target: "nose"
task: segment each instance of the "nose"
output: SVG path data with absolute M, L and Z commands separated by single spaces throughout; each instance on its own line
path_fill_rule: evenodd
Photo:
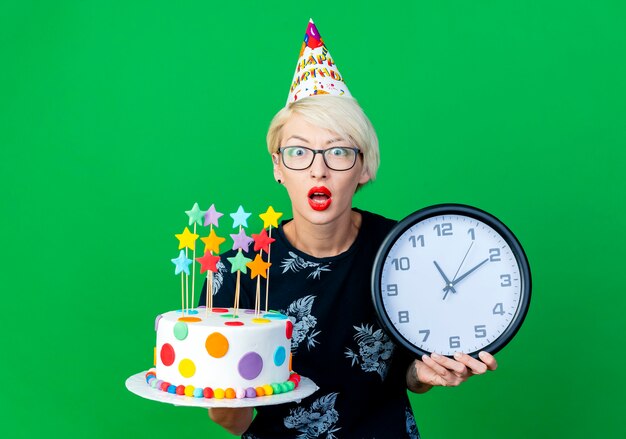
M 328 174 L 328 168 L 325 163 L 323 155 L 320 153 L 316 153 L 312 164 L 310 168 L 310 173 L 311 177 L 318 179 L 322 178 L 326 178 Z

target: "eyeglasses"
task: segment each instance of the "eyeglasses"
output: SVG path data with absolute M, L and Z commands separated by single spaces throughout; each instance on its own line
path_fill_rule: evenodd
M 313 164 L 316 154 L 321 153 L 326 166 L 330 169 L 337 171 L 345 171 L 354 167 L 358 155 L 361 149 L 352 147 L 333 147 L 326 149 L 319 149 L 317 150 L 301 146 L 287 146 L 277 149 L 282 157 L 283 164 L 289 169 L 294 170 L 304 170 L 308 168 Z

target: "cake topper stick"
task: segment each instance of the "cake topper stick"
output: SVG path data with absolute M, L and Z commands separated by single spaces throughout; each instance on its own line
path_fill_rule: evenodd
M 193 225 L 193 232 L 195 235 L 197 230 L 196 228 L 197 224 L 202 225 L 203 221 L 206 211 L 202 211 L 199 207 L 197 201 L 193 206 L 191 210 L 185 212 L 189 218 L 189 225 Z M 191 286 L 192 290 L 191 303 L 191 308 L 195 307 L 195 264 L 193 264 L 192 271 L 192 277 Z M 192 260 L 196 260 L 195 249 L 195 244 L 193 250 L 193 255 Z
M 276 212 L 271 205 L 269 206 L 265 213 L 258 215 L 263 221 L 264 225 L 263 226 L 264 229 L 269 227 L 269 238 L 271 238 L 272 227 L 277 228 L 278 226 L 278 219 L 284 214 L 281 212 Z M 269 301 L 269 270 L 266 280 L 266 287 L 265 308 L 266 313 L 269 307 L 268 305 Z M 271 247 L 270 246 L 266 252 L 268 253 L 268 258 L 267 262 L 271 265 L 270 261 L 271 259 Z M 271 242 L 274 242 L 273 238 Z
M 218 271 L 217 264 L 221 258 L 219 256 L 213 255 L 213 252 L 208 245 L 205 249 L 205 253 L 202 257 L 195 259 L 201 264 L 200 273 L 207 272 L 207 292 L 206 305 L 207 309 L 206 313 L 208 316 L 208 310 L 210 306 L 212 309 L 212 296 L 213 290 L 212 285 L 213 277 L 213 273 Z
M 223 216 L 223 213 L 217 212 L 213 203 L 211 205 L 205 214 L 204 226 L 210 225 L 210 233 L 208 237 L 202 239 L 206 246 L 205 249 L 205 253 L 209 250 L 211 255 L 219 255 L 220 251 L 218 246 L 226 240 L 216 235 L 212 226 L 219 227 L 219 218 Z M 212 310 L 213 304 L 213 273 L 217 271 L 217 265 L 214 270 L 209 270 L 207 273 L 207 282 L 206 307 L 206 316 Z
M 257 315 L 260 314 L 260 278 L 263 277 L 267 279 L 267 274 L 269 267 L 271 264 L 264 261 L 260 253 L 255 256 L 255 258 L 253 261 L 248 263 L 246 266 L 251 269 L 251 279 L 257 278 L 256 300 L 255 303 L 255 312 Z
M 219 255 L 220 249 L 220 244 L 224 242 L 225 239 L 216 235 L 213 228 L 213 224 L 210 224 L 210 232 L 208 237 L 200 239 L 205 243 L 205 252 L 203 257 L 195 259 L 201 264 L 201 274 L 207 271 L 206 283 L 207 287 L 206 296 L 206 316 L 213 307 L 213 273 L 217 273 L 218 269 L 217 265 L 220 259 Z
M 193 262 L 187 258 L 184 251 L 181 249 L 178 258 L 172 259 L 170 260 L 176 265 L 175 271 L 175 275 L 181 274 L 181 294 L 182 306 L 181 311 L 184 316 L 185 308 L 184 283 L 183 275 L 189 274 L 189 265 Z
M 237 312 L 239 307 L 240 289 L 240 272 L 243 271 L 245 275 L 247 273 L 246 264 L 252 260 L 243 256 L 243 251 L 247 252 L 250 244 L 253 240 L 245 234 L 244 227 L 247 227 L 247 219 L 251 214 L 244 211 L 243 206 L 240 205 L 237 212 L 229 214 L 233 219 L 233 228 L 239 227 L 239 233 L 230 235 L 233 240 L 233 250 L 239 250 L 236 256 L 232 258 L 226 258 L 232 263 L 231 273 L 237 271 L 237 276 L 235 292 L 234 316 L 237 316 Z
M 185 248 L 185 257 L 188 261 L 188 249 L 190 248 L 195 251 L 195 242 L 198 237 L 197 233 L 192 234 L 186 226 L 184 230 L 181 234 L 175 235 L 179 242 L 179 250 Z M 188 282 L 189 272 L 188 268 L 185 272 L 186 276 L 186 291 L 187 293 L 186 298 L 188 302 Z M 185 312 L 185 306 L 183 303 L 183 316 Z
M 271 249 L 271 244 L 276 240 L 270 237 L 269 237 L 264 227 L 259 234 L 252 234 L 252 238 L 254 239 L 254 251 L 258 251 L 262 262 L 262 257 L 264 250 L 268 255 L 268 259 L 267 263 L 263 262 L 265 265 L 265 271 L 262 275 L 266 280 L 266 286 L 268 278 L 270 262 L 269 261 L 269 253 Z M 261 309 L 260 286 L 260 278 L 261 274 L 257 274 L 257 296 L 255 300 L 255 314 L 260 314 Z M 250 265 L 248 265 L 251 269 Z
M 240 275 L 243 270 L 243 274 L 247 274 L 246 264 L 252 260 L 244 256 L 242 249 L 239 249 L 236 255 L 237 256 L 226 258 L 231 264 L 231 273 L 237 272 L 237 280 L 235 290 L 235 295 L 234 314 L 236 317 L 239 306 L 240 282 Z

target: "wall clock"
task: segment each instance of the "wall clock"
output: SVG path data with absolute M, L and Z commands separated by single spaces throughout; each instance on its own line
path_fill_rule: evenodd
M 375 259 L 372 277 L 372 289 L 374 305 L 381 324 L 397 342 L 419 356 L 432 353 L 451 356 L 459 350 L 476 358 L 481 350 L 494 353 L 503 348 L 516 334 L 523 322 L 528 310 L 531 294 L 531 276 L 528 261 L 522 246 L 512 232 L 496 217 L 475 207 L 457 204 L 441 204 L 419 210 L 397 223 L 382 244 Z

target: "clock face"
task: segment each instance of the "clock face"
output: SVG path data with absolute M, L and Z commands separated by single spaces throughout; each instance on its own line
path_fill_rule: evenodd
M 374 280 L 374 298 L 379 317 L 395 338 L 417 354 L 436 352 L 445 355 L 453 355 L 457 350 L 476 356 L 479 351 L 486 350 L 493 353 L 498 350 L 512 338 L 524 319 L 530 296 L 530 274 L 523 250 L 511 232 L 495 218 L 478 209 L 459 205 L 441 205 L 419 211 L 398 224 L 383 245 L 375 263 Z

